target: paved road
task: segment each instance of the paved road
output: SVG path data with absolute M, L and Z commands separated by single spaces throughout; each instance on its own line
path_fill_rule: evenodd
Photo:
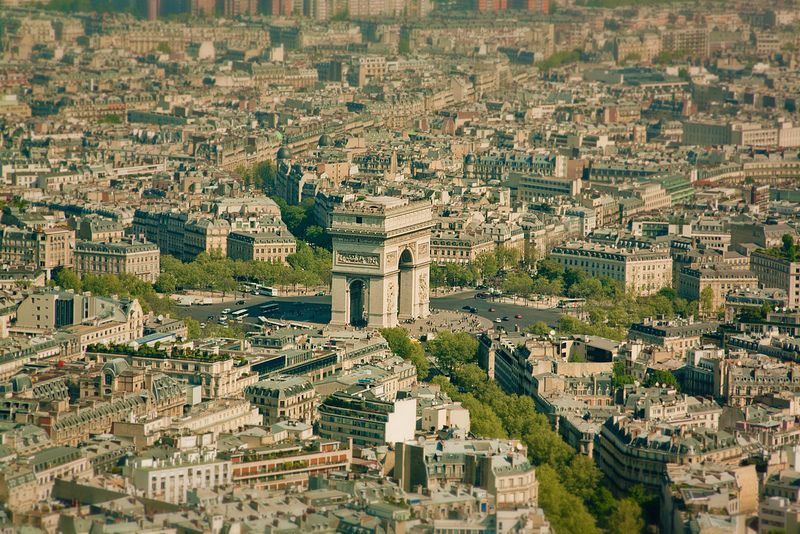
M 331 310 L 330 296 L 268 297 L 247 295 L 244 305 L 231 303 L 202 306 L 179 307 L 179 315 L 183 316 L 188 315 L 202 322 L 215 321 L 226 307 L 234 311 L 244 308 L 248 309 L 248 322 L 257 322 L 257 317 L 263 315 L 275 319 L 326 324 L 330 321 Z M 516 324 L 523 328 L 539 321 L 543 321 L 552 326 L 557 322 L 561 312 L 555 309 L 541 309 L 475 298 L 475 292 L 471 291 L 443 297 L 436 297 L 431 300 L 431 307 L 437 309 L 461 311 L 465 305 L 475 307 L 478 315 L 492 321 L 498 318 L 509 317 L 508 321 L 502 322 L 502 327 L 512 332 Z M 278 303 L 278 310 L 265 315 L 261 307 L 264 303 Z M 517 314 L 522 315 L 521 319 L 514 318 Z M 496 310 L 490 312 L 490 308 Z
M 518 325 L 522 328 L 529 326 L 538 321 L 543 321 L 551 326 L 555 325 L 562 313 L 559 309 L 542 309 L 512 304 L 496 302 L 489 299 L 481 299 L 475 298 L 476 292 L 461 293 L 445 297 L 433 298 L 430 304 L 434 308 L 457 310 L 461 310 L 463 306 L 471 306 L 477 309 L 477 315 L 493 321 L 498 318 L 508 317 L 510 321 L 502 322 L 503 327 L 510 332 Z M 514 318 L 517 314 L 522 315 L 521 319 Z M 490 312 L 490 307 L 496 311 Z

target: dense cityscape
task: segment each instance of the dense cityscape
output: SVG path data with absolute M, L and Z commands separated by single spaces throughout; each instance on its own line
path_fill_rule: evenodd
M 800 534 L 800 1 L 779 0 L 0 0 L 0 532 L 91 534 L 721 534 Z

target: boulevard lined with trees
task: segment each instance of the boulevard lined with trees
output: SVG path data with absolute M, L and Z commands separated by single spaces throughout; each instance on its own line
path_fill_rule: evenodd
M 519 439 L 527 446 L 529 459 L 536 467 L 536 475 L 539 482 L 539 502 L 557 533 L 580 534 L 607 532 L 613 534 L 627 534 L 639 532 L 644 528 L 643 508 L 651 502 L 651 497 L 638 489 L 620 500 L 612 495 L 600 470 L 589 457 L 578 453 L 561 438 L 544 415 L 537 412 L 531 397 L 507 394 L 477 366 L 478 341 L 469 333 L 441 331 L 425 347 L 442 374 L 432 378 L 431 382 L 440 386 L 452 399 L 460 402 L 470 413 L 472 434 L 484 438 Z M 382 330 L 393 352 L 416 363 L 425 355 L 421 344 L 410 338 L 403 328 Z M 429 376 L 427 360 L 417 376 Z

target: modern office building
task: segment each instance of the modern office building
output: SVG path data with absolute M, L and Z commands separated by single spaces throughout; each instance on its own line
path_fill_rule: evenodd
M 342 391 L 335 393 L 323 401 L 319 408 L 320 419 L 319 430 L 320 437 L 346 442 L 352 440 L 352 444 L 364 447 L 377 446 L 407 441 L 413 439 L 416 426 L 416 410 L 417 400 L 413 398 L 400 399 L 392 402 L 373 399 L 368 391 L 351 394 Z

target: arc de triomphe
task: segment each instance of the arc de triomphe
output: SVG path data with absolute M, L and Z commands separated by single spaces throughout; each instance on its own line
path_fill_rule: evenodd
M 391 197 L 368 197 L 363 200 L 346 203 L 334 210 L 330 231 L 333 241 L 332 294 L 332 312 L 331 325 L 338 326 L 350 325 L 380 328 L 397 326 L 399 321 L 429 316 L 430 243 L 432 222 L 431 204 L 427 201 L 411 202 L 407 199 Z

